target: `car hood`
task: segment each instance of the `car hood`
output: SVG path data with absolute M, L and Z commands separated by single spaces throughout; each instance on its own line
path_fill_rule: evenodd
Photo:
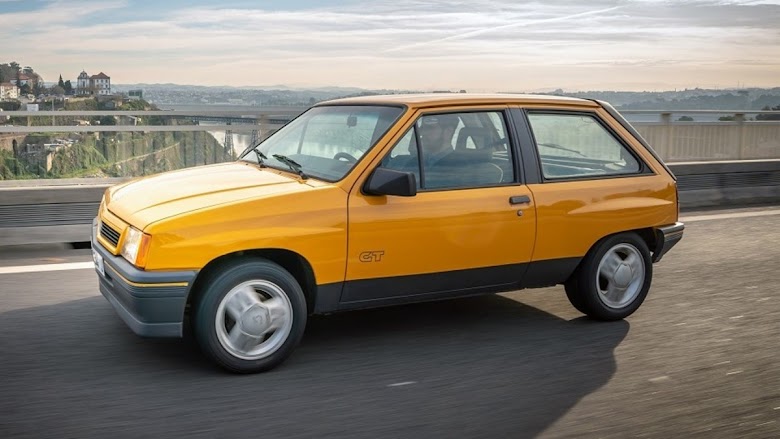
M 175 215 L 251 198 L 254 199 L 286 192 L 305 190 L 310 187 L 304 182 L 279 171 L 260 168 L 253 164 L 241 162 L 232 162 L 221 164 L 204 166 L 169 172 L 129 182 L 112 188 L 108 192 L 106 208 L 124 221 L 142 230 L 150 224 Z

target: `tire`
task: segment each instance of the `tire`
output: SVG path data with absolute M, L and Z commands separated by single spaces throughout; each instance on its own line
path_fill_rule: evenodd
M 254 373 L 267 371 L 279 365 L 291 355 L 303 336 L 307 318 L 306 300 L 301 287 L 293 276 L 279 265 L 264 259 L 254 258 L 235 261 L 217 266 L 204 280 L 195 301 L 192 322 L 194 334 L 198 344 L 205 355 L 226 370 L 237 373 Z
M 594 319 L 608 321 L 624 319 L 635 312 L 641 305 L 647 296 L 652 280 L 652 264 L 651 257 L 647 244 L 635 233 L 622 233 L 602 239 L 590 250 L 575 272 L 565 284 L 565 290 L 571 304 L 579 311 Z

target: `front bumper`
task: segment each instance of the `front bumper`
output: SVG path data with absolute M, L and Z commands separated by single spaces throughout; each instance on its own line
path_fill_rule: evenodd
M 661 227 L 655 229 L 655 248 L 652 255 L 652 262 L 657 262 L 675 245 L 682 239 L 684 230 L 684 224 L 681 222 L 677 222 L 673 225 Z
M 91 243 L 93 251 L 102 257 L 105 275 L 95 268 L 99 281 L 99 289 L 122 319 L 137 335 L 149 337 L 182 337 L 183 319 L 188 293 L 197 274 L 197 271 L 163 272 L 150 272 L 138 269 L 120 256 L 113 255 L 97 241 L 97 218 L 93 222 Z

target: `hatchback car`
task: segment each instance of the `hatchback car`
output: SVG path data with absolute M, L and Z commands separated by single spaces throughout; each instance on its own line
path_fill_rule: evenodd
M 93 251 L 101 291 L 129 327 L 141 336 L 182 337 L 186 317 L 202 350 L 219 365 L 233 372 L 260 372 L 284 362 L 301 340 L 308 315 L 562 284 L 573 307 L 599 321 L 622 319 L 636 311 L 648 295 L 654 264 L 682 237 L 675 177 L 638 133 L 606 102 L 550 96 L 435 94 L 359 97 L 316 104 L 258 145 L 246 149 L 237 161 L 168 172 L 108 188 L 93 227 Z

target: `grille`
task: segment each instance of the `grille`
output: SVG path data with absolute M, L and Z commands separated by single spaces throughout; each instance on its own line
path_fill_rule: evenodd
M 101 227 L 100 232 L 101 236 L 109 242 L 115 247 L 117 246 L 120 238 L 120 233 L 109 226 L 105 223 L 101 223 Z

